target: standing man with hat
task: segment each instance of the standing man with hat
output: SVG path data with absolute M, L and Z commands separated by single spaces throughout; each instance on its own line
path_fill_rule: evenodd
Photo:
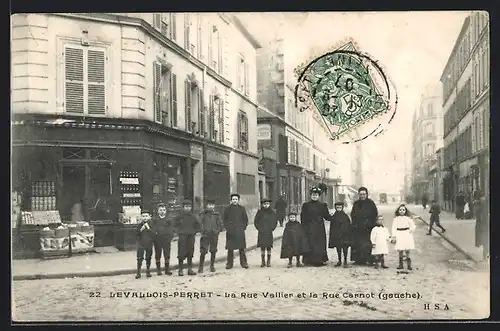
M 332 221 L 332 217 L 329 212 L 327 204 L 319 201 L 320 195 L 325 191 L 318 187 L 314 187 L 310 189 L 311 200 L 303 204 L 301 210 L 301 222 L 309 247 L 308 252 L 304 254 L 303 261 L 304 265 L 321 266 L 325 265 L 328 260 L 326 235 L 325 220 Z
M 225 209 L 223 217 L 223 223 L 226 230 L 226 248 L 228 252 L 227 259 L 226 269 L 230 269 L 233 268 L 234 258 L 234 250 L 239 250 L 240 264 L 243 268 L 247 269 L 248 265 L 245 251 L 246 245 L 245 231 L 248 225 L 248 216 L 245 208 L 239 204 L 240 200 L 240 195 L 234 192 L 231 196 L 231 204 Z
M 261 248 L 261 267 L 271 267 L 271 252 L 273 245 L 273 231 L 276 229 L 278 221 L 278 217 L 274 210 L 270 207 L 271 205 L 271 199 L 263 199 L 261 202 L 261 207 L 255 216 L 254 223 L 255 226 L 258 231 L 258 235 L 257 246 Z M 265 257 L 267 250 L 267 264 Z

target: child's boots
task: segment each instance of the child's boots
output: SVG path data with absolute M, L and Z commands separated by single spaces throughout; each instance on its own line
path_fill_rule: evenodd
M 408 270 L 412 270 L 411 259 L 409 258 L 405 259 L 407 260 L 407 268 Z
M 265 253 L 261 254 L 261 267 L 266 267 L 266 265 L 265 254 L 263 254 Z
M 267 267 L 271 267 L 271 255 L 269 252 L 267 255 Z
M 399 263 L 397 269 L 400 270 L 404 268 L 403 263 L 403 257 L 399 257 Z
M 198 273 L 200 273 L 200 274 L 204 272 L 204 266 L 205 258 L 205 254 L 201 254 L 200 256 L 200 260 L 198 269 Z
M 141 278 L 141 273 L 142 261 L 143 261 L 142 259 L 138 259 L 137 262 L 137 270 L 135 278 L 137 279 Z
M 211 253 L 210 264 L 210 270 L 211 272 L 215 272 L 216 271 L 215 266 L 216 253 L 214 252 Z
M 192 266 L 192 258 L 188 258 L 187 260 L 188 268 L 188 275 L 192 276 L 196 275 L 196 272 L 193 271 Z
M 161 268 L 161 261 L 156 261 L 157 275 L 162 275 Z
M 148 278 L 152 277 L 151 273 L 150 272 L 151 260 L 149 259 L 147 260 L 146 261 L 146 277 Z

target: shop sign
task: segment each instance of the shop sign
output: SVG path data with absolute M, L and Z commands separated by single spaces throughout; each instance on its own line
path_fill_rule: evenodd
M 271 138 L 271 125 L 269 124 L 259 124 L 257 127 L 257 139 L 260 140 L 270 140 Z
M 201 145 L 190 144 L 190 157 L 198 160 L 202 159 L 203 153 L 203 149 Z
M 211 149 L 207 149 L 207 153 L 206 154 L 207 158 L 207 162 L 211 162 L 221 164 L 228 165 L 229 163 L 229 157 L 227 154 L 216 151 Z

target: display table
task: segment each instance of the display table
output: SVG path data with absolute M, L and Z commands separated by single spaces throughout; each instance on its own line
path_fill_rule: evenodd
M 122 251 L 134 250 L 137 246 L 137 228 L 138 224 L 128 224 L 118 223 L 116 227 L 115 247 Z

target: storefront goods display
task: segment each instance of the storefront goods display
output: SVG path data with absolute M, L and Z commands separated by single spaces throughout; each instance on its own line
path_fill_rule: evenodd
M 43 257 L 49 256 L 68 255 L 70 248 L 72 253 L 78 253 L 92 251 L 94 250 L 94 228 L 86 222 L 81 222 L 78 224 L 61 224 L 56 228 L 44 227 L 40 232 L 40 246 Z

